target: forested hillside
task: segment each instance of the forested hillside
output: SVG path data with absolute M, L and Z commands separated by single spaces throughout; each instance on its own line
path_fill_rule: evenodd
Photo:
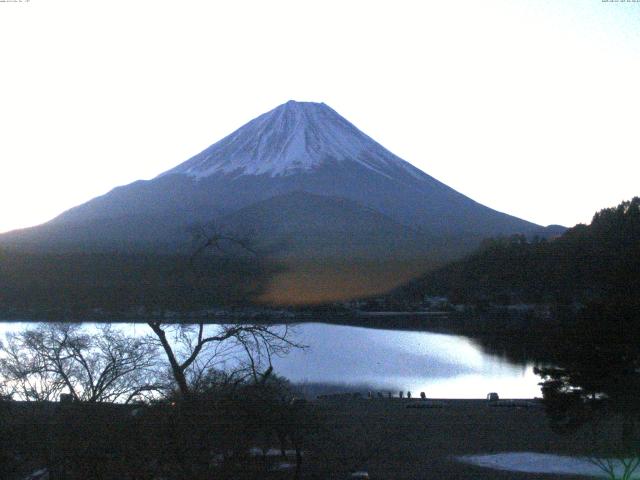
M 184 255 L 160 255 L 94 254 L 73 253 L 63 254 L 37 254 L 0 250 L 0 317 L 14 319 L 74 320 L 105 317 L 115 319 L 162 315 L 169 311 L 183 313 L 219 306 L 245 304 L 261 294 L 269 277 L 277 268 L 274 264 L 253 258 L 206 255 L 196 258 Z
M 595 214 L 590 225 L 579 224 L 552 240 L 537 239 L 529 240 L 520 235 L 485 240 L 479 250 L 466 258 L 429 273 L 423 277 L 400 290 L 398 295 L 408 298 L 420 298 L 425 295 L 447 295 L 453 303 L 479 303 L 488 302 L 501 304 L 546 302 L 553 303 L 587 302 L 607 298 L 632 299 L 638 296 L 640 284 L 640 197 L 635 197 L 612 208 L 603 209 Z

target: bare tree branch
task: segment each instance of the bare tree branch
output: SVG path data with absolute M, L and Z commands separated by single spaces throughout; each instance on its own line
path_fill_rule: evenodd
M 133 338 L 113 329 L 108 325 L 99 329 L 100 333 L 93 335 L 87 334 L 80 325 L 62 324 L 41 324 L 35 328 L 15 334 L 7 334 L 7 344 L 0 344 L 0 375 L 6 384 L 14 385 L 14 393 L 24 400 L 55 400 L 66 388 L 75 400 L 94 402 L 115 401 L 126 402 L 138 396 L 140 392 L 160 391 L 164 390 L 158 378 L 158 363 L 156 346 L 147 338 Z

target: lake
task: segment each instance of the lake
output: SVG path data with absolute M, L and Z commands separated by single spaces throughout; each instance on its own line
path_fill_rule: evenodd
M 318 323 L 303 323 L 295 326 L 295 341 L 309 347 L 303 350 L 295 350 L 284 358 L 274 358 L 274 371 L 296 383 L 311 384 L 334 384 L 344 386 L 354 386 L 397 394 L 399 390 L 412 392 L 414 398 L 424 391 L 429 398 L 484 398 L 488 392 L 497 392 L 503 398 L 531 398 L 542 395 L 539 386 L 540 378 L 534 374 L 532 365 L 518 365 L 484 351 L 470 339 L 461 336 L 421 331 L 409 331 L 378 329 Z M 30 324 L 18 322 L 0 323 L 0 334 L 21 329 Z M 128 331 L 138 334 L 150 333 L 150 329 L 144 324 L 122 324 Z

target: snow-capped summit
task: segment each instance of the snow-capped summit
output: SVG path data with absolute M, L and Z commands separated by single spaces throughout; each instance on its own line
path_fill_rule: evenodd
M 271 245 L 288 245 L 282 254 L 306 257 L 395 258 L 423 257 L 428 254 L 441 259 L 444 253 L 461 252 L 455 245 L 471 248 L 483 237 L 535 231 L 539 226 L 481 205 L 411 165 L 387 150 L 325 104 L 290 101 L 261 115 L 185 162 L 151 180 L 125 185 L 70 210 L 41 226 L 0 236 L 0 243 L 37 249 L 44 245 L 64 249 L 138 250 L 188 248 L 190 228 L 195 224 L 215 223 L 221 227 L 254 232 L 262 242 Z M 437 250 L 443 241 L 448 247 Z
M 383 292 L 419 273 L 421 266 L 456 258 L 472 250 L 484 237 L 517 233 L 545 235 L 537 225 L 485 207 L 392 154 L 325 104 L 291 101 L 261 115 L 180 165 L 150 180 L 133 182 L 71 209 L 43 225 L 0 235 L 0 246 L 33 251 L 172 252 L 193 253 L 193 227 L 215 225 L 217 229 L 253 239 L 263 255 L 287 266 L 267 290 L 268 301 L 285 304 L 336 300 Z
M 285 176 L 312 170 L 324 163 L 352 161 L 387 177 L 396 169 L 400 168 L 414 175 L 421 173 L 408 163 L 393 154 L 362 132 L 324 103 L 298 102 L 291 100 L 256 118 L 221 140 L 185 162 L 163 174 L 184 174 L 197 178 L 205 178 L 217 172 L 238 175 L 252 175 Z

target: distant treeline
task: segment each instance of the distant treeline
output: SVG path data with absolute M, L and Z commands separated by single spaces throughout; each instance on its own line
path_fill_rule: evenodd
M 8 319 L 78 320 L 106 315 L 117 319 L 137 314 L 154 315 L 168 311 L 189 312 L 217 305 L 245 304 L 261 293 L 267 280 L 278 268 L 272 263 L 268 264 L 258 259 L 205 255 L 195 258 L 185 255 L 174 255 L 102 253 L 35 254 L 0 249 L 0 315 Z
M 0 317 L 18 319 L 68 320 L 118 318 L 162 314 L 169 311 L 180 313 L 192 312 L 217 306 L 247 305 L 264 293 L 269 281 L 283 270 L 283 265 L 256 255 L 203 255 L 196 257 L 182 254 L 70 253 L 31 253 L 0 248 Z M 582 303 L 615 298 L 624 301 L 637 297 L 640 281 L 640 198 L 636 198 L 596 213 L 590 225 L 577 225 L 555 239 L 530 238 L 520 235 L 485 240 L 477 251 L 463 259 L 434 270 L 399 289 L 387 298 L 389 304 L 405 310 L 419 304 L 426 295 L 446 295 L 451 302 L 477 305 L 531 303 L 560 304 Z M 308 280 L 303 276 L 285 288 L 297 294 L 296 288 Z M 322 286 L 317 281 L 303 287 L 320 291 Z M 327 305 L 333 313 L 337 305 Z
M 478 251 L 462 260 L 433 271 L 395 292 L 398 298 L 417 300 L 426 295 L 446 295 L 454 303 L 479 304 L 551 303 L 558 304 L 577 302 L 584 303 L 614 298 L 624 301 L 637 297 L 640 285 L 640 198 L 636 197 L 615 207 L 604 209 L 595 214 L 590 225 L 578 224 L 554 240 L 535 239 L 530 240 L 521 235 L 485 240 Z

